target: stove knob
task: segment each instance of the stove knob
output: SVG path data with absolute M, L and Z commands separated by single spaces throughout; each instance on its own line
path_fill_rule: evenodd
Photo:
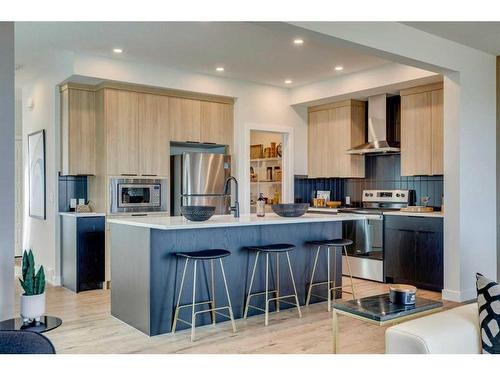
M 369 193 L 365 193 L 365 196 L 368 197 L 369 195 Z
M 401 197 L 403 197 L 404 199 L 405 195 L 404 192 L 403 194 L 402 192 Z
M 400 195 L 399 192 L 398 194 L 397 192 L 396 197 L 398 197 L 399 199 Z
M 369 197 L 373 197 L 373 193 L 368 194 L 371 196 Z

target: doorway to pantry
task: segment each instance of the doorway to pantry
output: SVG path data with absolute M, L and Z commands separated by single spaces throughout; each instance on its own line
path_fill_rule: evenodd
M 257 200 L 261 193 L 265 201 L 265 212 L 272 212 L 271 208 L 271 204 L 283 203 L 283 133 L 267 131 L 253 130 L 250 133 L 250 212 L 255 214 Z
M 275 200 L 281 203 L 294 203 L 294 151 L 294 128 L 282 125 L 247 123 L 244 128 L 244 133 L 238 146 L 243 157 L 239 159 L 240 193 L 240 208 L 242 213 L 256 213 L 256 202 L 261 192 L 267 200 L 266 212 L 271 212 L 271 205 Z

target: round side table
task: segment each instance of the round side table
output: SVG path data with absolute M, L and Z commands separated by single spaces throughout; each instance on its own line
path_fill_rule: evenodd
M 62 324 L 62 320 L 59 318 L 51 316 L 42 316 L 39 322 L 33 321 L 24 325 L 22 318 L 14 318 L 3 321 L 0 322 L 0 331 L 5 330 L 30 331 L 33 332 L 42 333 L 50 331 L 58 327 Z

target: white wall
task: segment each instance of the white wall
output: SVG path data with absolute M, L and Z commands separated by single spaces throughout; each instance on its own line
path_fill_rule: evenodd
M 356 48 L 362 48 L 387 59 L 444 74 L 444 199 L 446 212 L 444 241 L 445 245 L 445 274 L 443 298 L 462 301 L 475 297 L 475 273 L 480 272 L 492 278 L 497 276 L 496 234 L 497 230 L 496 209 L 496 166 L 495 57 L 488 54 L 412 28 L 403 24 L 388 22 L 325 22 L 321 23 L 301 22 L 295 24 L 304 28 L 344 40 Z
M 23 104 L 22 114 L 23 124 L 23 146 L 25 203 L 24 210 L 23 248 L 33 250 L 37 264 L 44 266 L 48 283 L 59 284 L 59 262 L 60 258 L 58 252 L 59 237 L 58 226 L 59 218 L 57 213 L 58 209 L 58 173 L 60 160 L 59 141 L 59 96 L 57 84 L 72 74 L 72 67 L 70 56 L 62 54 L 54 57 L 53 61 L 39 67 L 40 75 L 30 77 L 25 83 L 19 82 L 22 86 Z M 28 190 L 27 145 L 27 135 L 42 129 L 46 130 L 46 221 L 29 217 Z M 28 108 L 28 103 L 32 100 L 34 105 L 32 109 Z
M 14 104 L 14 22 L 0 22 L 0 141 L 0 171 L 1 175 L 0 182 L 0 213 L 0 320 L 13 317 L 14 295 L 14 233 L 15 211 L 14 207 L 15 195 L 14 183 L 15 179 L 15 127 Z

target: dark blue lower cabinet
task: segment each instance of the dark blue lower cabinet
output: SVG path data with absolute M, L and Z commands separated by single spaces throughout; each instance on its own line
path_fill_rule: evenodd
M 105 280 L 105 217 L 79 217 L 63 216 L 62 227 L 62 285 L 78 293 L 82 291 L 97 289 L 101 289 Z
M 438 291 L 442 291 L 444 274 L 443 265 L 443 219 L 439 218 L 403 216 L 386 216 L 384 220 L 384 265 L 385 281 L 389 283 L 403 283 L 410 284 L 423 289 Z

